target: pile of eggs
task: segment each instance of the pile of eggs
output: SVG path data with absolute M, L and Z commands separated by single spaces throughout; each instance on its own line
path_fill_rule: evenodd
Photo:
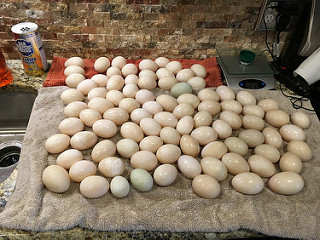
M 80 191 L 83 196 L 89 198 L 98 198 L 110 191 L 117 198 L 126 197 L 130 190 L 130 182 L 137 191 L 144 192 L 151 190 L 155 181 L 158 186 L 167 186 L 175 182 L 179 171 L 187 178 L 192 179 L 192 187 L 195 193 L 204 198 L 216 198 L 220 193 L 220 182 L 226 179 L 229 173 L 235 176 L 230 180 L 235 190 L 244 194 L 258 194 L 264 187 L 268 178 L 268 186 L 275 192 L 286 195 L 298 193 L 304 186 L 304 181 L 299 174 L 302 169 L 302 162 L 311 160 L 312 154 L 310 147 L 305 141 L 304 129 L 309 127 L 310 121 L 307 115 L 299 111 L 289 114 L 280 109 L 278 103 L 270 98 L 258 101 L 249 91 L 240 91 L 236 93 L 226 86 L 220 86 L 215 89 L 205 88 L 206 69 L 198 63 L 187 69 L 183 69 L 180 62 L 161 57 L 155 60 L 143 59 L 138 66 L 127 62 L 125 58 L 118 56 L 110 62 L 108 58 L 100 57 L 94 62 L 94 68 L 98 73 L 88 80 L 84 76 L 84 61 L 78 57 L 69 58 L 65 63 L 66 84 L 70 87 L 61 93 L 61 100 L 65 104 L 64 113 L 66 117 L 58 126 L 60 133 L 50 136 L 45 143 L 45 149 L 52 154 L 58 154 L 55 165 L 48 166 L 44 171 L 42 177 L 43 183 L 50 191 L 62 193 L 68 190 L 72 181 L 80 183 Z M 91 160 L 83 160 L 83 150 L 91 150 Z M 123 176 L 125 171 L 130 171 L 129 181 Z M 116 143 L 113 138 L 120 134 L 122 138 Z M 128 162 L 131 167 L 126 170 Z

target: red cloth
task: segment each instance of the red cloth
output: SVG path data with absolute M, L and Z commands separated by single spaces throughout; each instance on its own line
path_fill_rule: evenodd
M 208 87 L 216 87 L 222 85 L 221 75 L 221 71 L 218 65 L 215 57 L 211 57 L 203 60 L 183 59 L 171 59 L 181 62 L 183 68 L 190 68 L 194 64 L 200 64 L 204 66 L 207 71 L 207 75 L 205 79 Z M 65 81 L 66 77 L 64 75 L 64 68 L 65 70 L 64 63 L 69 58 L 54 57 L 51 67 L 49 71 L 46 79 L 43 84 L 44 87 L 59 86 L 66 86 Z M 86 65 L 85 70 L 85 77 L 90 79 L 93 75 L 98 74 L 94 69 L 93 64 L 94 66 L 95 59 L 83 59 Z M 128 59 L 126 63 L 133 63 L 138 66 L 139 62 L 143 59 L 138 60 L 134 60 Z

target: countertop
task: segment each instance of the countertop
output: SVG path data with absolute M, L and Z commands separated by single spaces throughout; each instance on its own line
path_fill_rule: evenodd
M 77 227 L 72 229 L 60 231 L 41 232 L 6 229 L 0 229 L 0 237 L 4 237 L 6 239 L 14 239 L 18 238 L 20 239 L 39 238 L 43 239 L 47 238 L 70 239 L 80 239 L 103 238 L 101 239 L 109 238 L 116 239 L 120 238 L 125 239 L 142 239 L 140 238 L 154 239 L 229 239 L 267 237 L 264 235 L 253 231 L 241 229 L 239 230 L 226 233 L 219 233 L 209 232 L 205 233 L 201 232 L 160 232 L 150 231 L 110 232 L 94 231 Z M 8 60 L 7 64 L 12 71 L 15 80 L 9 85 L 0 88 L 0 91 L 13 91 L 36 92 L 40 88 L 41 88 L 47 74 L 40 76 L 30 76 L 25 73 L 22 64 L 20 60 Z M 15 181 L 17 174 L 17 170 L 15 170 L 11 176 L 0 185 L 0 203 L 5 204 L 12 191 L 14 190 Z

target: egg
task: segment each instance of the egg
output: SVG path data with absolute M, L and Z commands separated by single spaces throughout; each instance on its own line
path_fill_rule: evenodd
M 131 121 L 137 124 L 140 124 L 140 121 L 144 118 L 152 118 L 152 114 L 148 111 L 142 108 L 137 108 L 135 109 L 131 112 L 130 117 Z
M 248 158 L 248 162 L 251 172 L 258 174 L 261 177 L 270 177 L 274 175 L 276 171 L 276 170 L 273 164 L 270 160 L 263 156 L 257 155 L 252 155 Z
M 156 72 L 156 74 L 159 80 L 162 78 L 169 77 L 175 77 L 175 75 L 170 71 L 165 68 L 159 68 Z
M 245 105 L 252 105 L 256 104 L 256 99 L 252 93 L 248 91 L 242 90 L 243 91 L 239 91 L 236 95 L 236 99 L 240 104 L 244 106 Z
M 138 73 L 138 69 L 136 65 L 131 63 L 124 65 L 122 69 L 121 70 L 122 76 L 125 77 L 126 77 L 131 74 L 135 74 L 134 75 Z
M 130 176 L 130 180 L 135 189 L 136 189 L 141 192 L 145 192 L 150 191 L 153 185 L 153 179 L 152 177 L 146 170 L 142 169 L 135 169 L 131 171 Z
M 177 99 L 178 104 L 184 103 L 188 103 L 192 105 L 195 110 L 198 106 L 200 102 L 199 98 L 195 95 L 193 94 L 187 93 L 185 94 L 180 95 Z
M 242 109 L 242 114 L 245 115 L 254 115 L 260 118 L 264 118 L 265 112 L 260 106 L 256 105 L 255 105 L 247 104 L 249 105 L 244 105 Z
M 170 60 L 164 57 L 159 57 L 155 59 L 155 63 L 160 67 L 158 68 L 162 68 L 166 67 L 166 66 L 170 61 Z
M 283 126 L 284 125 L 289 124 L 290 120 L 289 115 L 285 112 L 281 110 L 277 109 L 275 109 L 267 111 L 265 115 L 265 119 L 271 126 L 279 128 Z
M 80 186 L 80 191 L 83 196 L 87 198 L 97 198 L 101 197 L 107 193 L 109 189 L 109 182 L 104 178 L 100 176 L 89 176 L 87 177 L 81 181 Z
M 93 109 L 85 109 L 80 112 L 79 117 L 84 124 L 89 127 L 93 127 L 92 126 L 97 120 L 102 119 L 102 117 L 100 113 L 97 110 Z
M 96 167 L 94 163 L 90 161 L 86 160 L 76 161 L 70 168 L 69 171 L 69 175 L 72 180 L 76 182 L 80 182 L 84 179 L 89 176 L 95 175 L 96 173 Z
M 193 118 L 194 120 L 194 124 L 195 128 L 197 128 L 203 126 L 210 126 L 212 124 L 213 118 L 210 112 L 206 111 L 200 111 L 196 113 Z
M 124 85 L 124 80 L 122 76 L 118 75 L 114 75 L 109 78 L 106 86 L 107 90 L 120 90 L 118 91 L 122 90 L 122 89 Z
M 181 69 L 182 71 L 182 64 L 178 61 L 172 61 L 168 63 L 165 67 L 167 69 L 175 74 L 177 74 Z
M 79 101 L 75 101 L 70 103 L 64 108 L 64 113 L 66 117 L 79 117 L 80 112 L 83 110 L 88 108 L 87 104 L 83 102 Z
M 247 143 L 241 139 L 237 137 L 229 137 L 223 142 L 225 143 L 227 147 L 229 152 L 233 152 L 238 154 L 242 156 L 246 156 L 244 155 L 248 154 L 249 150 Z
M 45 149 L 50 153 L 57 154 L 55 153 L 60 153 L 67 149 L 70 143 L 70 138 L 68 135 L 64 134 L 54 134 L 47 139 L 45 143 Z
M 260 107 L 266 112 L 270 110 L 274 110 L 279 109 L 279 105 L 278 104 L 274 99 L 266 98 L 267 99 L 263 99 L 258 102 L 257 105 Z
M 226 110 L 220 113 L 222 114 L 219 115 L 219 119 L 224 121 L 228 123 L 232 128 L 233 130 L 237 130 L 237 129 L 241 128 L 242 124 L 242 120 L 239 114 L 236 113 L 232 111 Z
M 138 74 L 139 78 L 146 77 L 150 77 L 154 79 L 155 80 L 157 80 L 157 76 L 155 72 L 151 70 L 147 69 L 140 71 L 139 76 Z
M 142 59 L 144 60 L 140 61 L 139 65 L 139 69 L 142 70 L 146 70 L 146 69 L 150 70 L 154 72 L 158 69 L 158 65 L 152 60 L 148 59 Z
M 101 74 L 96 74 L 92 76 L 91 79 L 92 80 L 96 82 L 99 88 L 100 87 L 105 87 L 109 78 L 110 77 L 105 76 L 107 75 Z
M 112 60 L 111 65 L 113 67 L 119 67 L 117 68 L 122 69 L 126 64 L 126 59 L 122 56 L 118 56 L 116 57 Z
M 85 68 L 85 63 L 83 59 L 79 57 L 72 57 L 68 59 L 67 59 L 64 64 L 65 68 L 66 67 L 73 65 L 76 65 L 82 68 Z
M 127 196 L 130 190 L 130 185 L 126 178 L 125 178 L 121 176 L 116 176 L 111 180 L 110 185 L 110 190 L 113 195 L 114 196 L 118 198 L 123 198 Z
M 227 169 L 225 165 L 218 159 L 213 157 L 205 157 L 201 159 L 200 163 L 202 171 L 205 174 L 213 177 L 214 178 L 218 181 L 222 181 L 226 179 L 228 175 Z
M 138 108 L 140 108 L 140 104 L 139 103 L 136 99 L 132 98 L 126 98 L 122 99 L 119 103 L 119 108 L 121 108 L 125 110 L 126 110 L 130 115 L 132 111 Z
M 70 143 L 72 147 L 78 150 L 85 150 L 90 148 L 96 144 L 97 140 L 97 135 L 94 133 L 90 131 L 84 131 L 74 134 L 71 138 Z
M 248 172 L 242 172 L 233 177 L 232 182 L 232 186 L 239 192 L 244 194 L 253 195 L 257 194 L 262 191 L 264 187 L 264 183 L 262 178 L 258 175 L 254 173 Z
M 269 186 L 274 192 L 285 195 L 290 195 L 295 194 L 299 192 L 303 189 L 304 185 L 304 181 L 302 177 L 298 174 L 294 172 L 280 172 L 271 177 L 269 181 Z
M 52 165 L 45 168 L 42 174 L 42 181 L 46 188 L 53 192 L 60 193 L 66 192 L 69 189 L 70 185 L 70 178 L 68 172 L 62 167 L 58 165 Z
M 228 148 L 227 147 L 223 142 L 219 141 L 213 141 L 204 146 L 204 147 L 201 152 L 201 156 L 202 158 L 207 157 L 214 157 L 220 159 L 228 152 Z
M 250 170 L 249 166 L 246 160 L 240 155 L 239 154 L 230 152 L 231 153 L 227 153 L 224 155 L 223 156 L 221 160 L 223 162 L 227 169 L 230 174 L 236 175 L 243 172 L 249 172 Z
M 122 139 L 117 142 L 116 147 L 117 151 L 122 157 L 130 159 L 129 158 L 135 153 L 139 151 L 139 145 L 134 140 L 130 139 Z
M 194 125 L 194 119 L 190 116 L 183 116 L 178 122 L 176 126 L 176 129 L 181 135 L 190 134 L 193 129 Z
M 147 136 L 140 141 L 139 146 L 140 150 L 144 150 L 149 151 L 155 153 L 163 144 L 163 139 L 157 136 Z
M 183 155 L 179 157 L 178 162 L 178 167 L 179 169 L 185 177 L 190 178 L 192 179 L 201 174 L 201 166 L 198 160 L 191 156 L 185 155 Z
M 122 91 L 124 96 L 128 98 L 135 98 L 136 93 L 140 90 L 139 89 L 137 85 L 133 83 L 129 83 L 124 86 Z
M 309 127 L 310 125 L 310 120 L 308 116 L 304 113 L 300 111 L 295 111 L 297 112 L 292 113 L 290 117 L 292 124 L 293 124 L 303 129 L 305 129 Z
M 200 90 L 197 95 L 200 100 L 200 101 L 209 100 L 216 101 L 218 102 L 220 98 L 218 94 L 217 94 L 215 90 L 209 88 L 205 88 L 205 89 Z
M 87 99 L 90 100 L 97 97 L 104 98 L 105 98 L 105 97 L 107 93 L 107 91 L 105 87 L 97 87 L 92 89 L 88 92 Z
M 109 177 L 113 177 L 122 175 L 125 170 L 125 166 L 123 161 L 120 158 L 116 157 L 108 157 L 103 159 L 99 162 L 98 167 L 99 170 L 104 176 Z
M 311 160 L 312 156 L 312 151 L 309 145 L 305 142 L 298 140 L 293 140 L 289 142 L 287 146 L 287 151 L 295 154 L 300 157 L 301 160 L 303 161 L 307 161 Z
M 194 109 L 192 105 L 187 103 L 183 103 L 179 104 L 174 108 L 173 113 L 178 119 L 180 119 L 186 116 L 192 116 L 194 113 Z
M 156 120 L 161 126 L 162 127 L 176 127 L 178 121 L 177 117 L 173 114 L 172 113 L 163 111 L 164 112 L 159 112 L 154 115 L 154 120 Z
M 219 196 L 221 190 L 220 185 L 217 180 L 212 177 L 208 175 L 203 174 L 195 177 L 192 182 L 192 187 L 195 193 L 201 197 L 204 198 L 211 199 L 215 198 Z
M 103 159 L 105 158 L 114 156 L 116 152 L 116 146 L 114 142 L 110 140 L 106 139 L 97 143 L 92 150 L 91 155 L 92 161 L 98 163 Z
M 255 147 L 264 143 L 264 138 L 263 134 L 259 131 L 254 129 L 248 129 L 239 133 L 238 137 L 247 143 L 248 147 L 251 148 L 255 148 Z
M 189 84 L 185 82 L 179 82 L 172 86 L 172 87 L 170 91 L 170 92 L 173 97 L 177 98 L 181 95 L 187 93 L 192 93 L 192 86 Z
M 159 162 L 163 164 L 167 164 L 174 163 L 178 160 L 181 155 L 181 151 L 179 147 L 177 145 L 171 144 L 167 144 L 160 146 L 156 152 L 156 155 Z
M 67 89 L 62 92 L 60 97 L 63 103 L 66 105 L 70 104 L 71 102 L 78 101 L 82 101 L 84 98 L 84 96 L 82 92 L 76 89 L 69 88 L 71 89 Z
M 280 151 L 278 149 L 271 145 L 267 144 L 263 144 L 261 145 L 255 146 L 254 153 L 258 155 L 263 156 L 268 159 L 273 163 L 275 163 L 279 161 L 280 157 Z
M 110 66 L 110 60 L 108 58 L 104 57 L 99 57 L 94 63 L 94 70 L 98 72 L 98 73 L 102 73 L 107 71 L 107 70 Z
M 142 89 L 146 89 L 150 90 L 154 89 L 157 85 L 157 83 L 155 79 L 151 77 L 146 76 L 144 77 L 139 78 L 138 83 L 139 88 Z
M 106 138 L 110 138 L 114 136 L 117 132 L 117 127 L 115 123 L 110 120 L 104 119 L 99 119 L 101 120 L 97 120 L 92 126 L 92 129 L 95 134 L 100 137 Z
M 286 124 L 281 127 L 279 131 L 283 139 L 288 142 L 292 140 L 297 140 L 304 141 L 306 136 L 302 128 L 299 127 L 295 125 L 291 124 Z
M 145 135 L 149 136 L 153 135 L 154 136 L 158 136 L 160 132 L 161 128 L 161 126 L 159 122 L 152 118 L 142 118 L 140 122 L 140 127 L 144 133 Z
M 190 68 L 196 75 L 197 76 L 204 78 L 207 76 L 207 72 L 205 68 L 205 67 L 200 64 L 193 64 Z
M 221 107 L 222 112 L 223 111 L 227 110 L 237 112 L 235 113 L 240 114 L 242 111 L 242 105 L 237 101 L 230 99 L 229 100 L 225 100 L 220 103 Z
M 234 100 L 235 98 L 235 94 L 232 89 L 226 86 L 222 85 L 216 88 L 216 93 L 219 95 L 220 101 L 229 100 Z
M 211 142 L 217 140 L 217 133 L 212 127 L 206 126 L 202 126 L 197 128 L 196 128 L 191 132 L 191 136 L 201 145 L 206 145 Z
M 142 108 L 148 111 L 153 115 L 155 115 L 155 114 L 163 111 L 163 107 L 156 101 L 145 101 L 147 102 L 143 103 Z
M 89 100 L 88 105 L 89 108 L 98 111 L 101 115 L 109 109 L 113 108 L 114 106 L 111 102 L 104 98 L 100 97 L 96 97 Z
M 136 94 L 135 98 L 142 106 L 145 102 L 149 101 L 153 101 L 155 100 L 155 96 L 154 95 L 150 90 L 144 89 L 140 89 Z
M 74 117 L 69 117 L 71 118 L 67 118 L 61 121 L 58 127 L 60 132 L 64 134 L 70 135 L 74 135 L 74 134 L 83 130 L 84 129 L 84 125 L 82 121 L 78 118 Z
M 72 74 L 74 73 L 78 73 L 83 75 L 85 74 L 85 70 L 81 67 L 76 65 L 71 65 L 67 67 L 66 67 L 64 71 L 64 75 L 67 77 Z
M 86 79 L 82 81 L 77 85 L 77 90 L 81 91 L 84 94 L 82 95 L 86 95 L 90 92 L 89 91 L 97 87 L 97 83 L 94 81 L 90 79 Z
M 244 115 L 242 119 L 242 124 L 245 129 L 255 129 L 259 131 L 261 131 L 263 130 L 265 126 L 265 122 L 262 118 L 258 117 L 255 115 Z
M 210 112 L 212 116 L 214 116 L 218 114 L 219 112 L 220 114 L 221 107 L 219 103 L 215 101 L 211 100 L 205 100 L 201 102 L 198 106 L 198 111 L 206 111 Z
M 153 174 L 154 181 L 155 181 L 157 185 L 162 186 L 168 186 L 170 185 L 176 180 L 178 172 L 177 171 L 176 167 L 170 164 L 162 164 L 156 168 Z
M 195 138 L 189 135 L 182 135 L 180 139 L 180 147 L 182 152 L 186 155 L 188 155 L 194 157 L 198 155 L 200 151 L 200 146 L 198 142 L 197 142 Z
M 128 121 L 129 117 L 129 115 L 127 111 L 121 108 L 117 107 L 113 108 L 111 108 L 106 111 L 103 115 L 103 118 L 106 119 L 113 121 L 117 126 L 121 126 L 123 124 Z
M 121 70 L 117 67 L 109 67 L 106 73 L 107 77 L 110 78 L 113 76 L 121 76 Z
M 83 160 L 83 155 L 79 150 L 73 149 L 69 149 L 64 151 L 57 157 L 56 162 L 56 164 L 68 170 L 74 163 L 78 161 Z
M 206 82 L 204 78 L 197 76 L 195 77 L 193 77 L 188 80 L 187 83 L 191 85 L 193 90 L 197 91 L 205 88 L 206 86 Z
M 164 111 L 172 112 L 174 109 L 178 104 L 176 98 L 173 97 L 169 95 L 164 94 L 160 94 L 162 95 L 157 96 L 156 101 L 162 106 Z
M 299 174 L 301 172 L 303 165 L 302 167 L 302 162 L 300 158 L 295 154 L 291 152 L 285 152 L 281 157 L 279 162 L 279 166 L 282 172 L 283 171 L 287 171 L 294 172 Z
M 84 80 L 86 79 L 85 76 L 79 73 L 73 73 L 71 74 L 67 77 L 65 81 L 66 85 L 70 87 L 71 88 L 77 88 L 78 84 Z
M 140 78 L 136 75 L 134 74 L 129 74 L 129 75 L 125 77 L 125 84 L 133 84 L 137 85 L 138 83 L 138 79 Z
M 126 122 L 124 123 L 123 123 L 120 129 L 121 136 L 124 138 L 132 139 L 138 143 L 139 142 L 143 139 L 144 135 L 142 129 L 136 124 L 132 122 Z
M 190 78 L 195 77 L 195 73 L 190 69 L 183 69 L 179 71 L 176 75 L 176 79 L 180 82 L 187 82 Z
M 123 93 L 118 90 L 109 90 L 106 95 L 106 99 L 112 103 L 115 105 L 113 106 L 118 106 L 120 101 L 124 98 L 125 98 L 123 94 Z
M 282 144 L 283 144 L 283 140 L 279 132 L 275 129 L 271 127 L 266 127 L 262 132 L 264 136 L 265 142 L 265 143 L 270 145 L 273 146 L 278 149 L 281 148 Z
M 218 138 L 223 139 L 225 139 L 231 136 L 232 134 L 232 127 L 227 122 L 217 119 L 219 120 L 215 120 L 212 124 L 212 128 L 217 132 L 218 136 Z
M 164 143 L 168 144 L 172 144 L 179 145 L 180 139 L 181 137 L 179 133 L 175 128 L 169 127 L 163 127 L 160 132 L 160 136 Z

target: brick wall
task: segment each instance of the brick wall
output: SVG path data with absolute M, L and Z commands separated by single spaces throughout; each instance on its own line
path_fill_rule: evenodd
M 254 32 L 254 28 L 262 0 L 103 0 L 76 0 L 62 1 L 38 0 L 34 1 L 4 0 L 0 4 L 0 47 L 9 59 L 18 58 L 18 54 L 12 36 L 10 28 L 16 23 L 28 21 L 37 23 L 48 59 L 58 56 L 65 57 L 77 56 L 89 58 L 96 58 L 100 56 L 113 57 L 119 55 L 129 58 L 155 58 L 159 56 L 165 56 L 171 58 L 204 58 L 216 55 L 216 49 L 223 48 L 260 48 L 265 49 L 264 42 L 265 32 Z M 43 15 L 37 18 L 26 17 L 26 10 L 43 10 Z

